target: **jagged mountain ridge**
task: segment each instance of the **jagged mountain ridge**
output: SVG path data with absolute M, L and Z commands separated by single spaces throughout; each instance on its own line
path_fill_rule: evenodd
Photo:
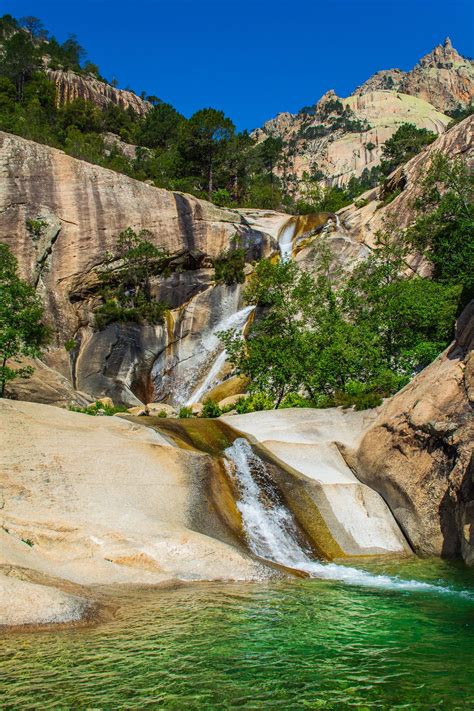
M 371 77 L 363 84 L 355 90 L 354 94 L 363 94 L 376 90 L 391 90 L 421 98 L 430 103 L 441 112 L 446 112 L 461 107 L 467 107 L 472 103 L 474 96 L 474 61 L 460 55 L 452 45 L 450 38 L 446 38 L 444 44 L 437 46 L 423 57 L 411 71 L 405 72 L 399 69 L 382 70 Z
M 382 147 L 402 123 L 411 123 L 439 134 L 444 133 L 450 119 L 443 112 L 470 105 L 474 96 L 474 63 L 464 58 L 453 48 L 449 37 L 443 45 L 439 45 L 421 59 L 410 73 L 395 69 L 379 71 L 346 98 L 339 98 L 333 90 L 328 91 L 315 105 L 312 113 L 281 113 L 253 133 L 259 142 L 270 136 L 282 138 L 286 145 L 283 164 L 279 171 L 281 179 L 298 192 L 298 183 L 305 174 L 322 176 L 326 183 L 344 185 L 353 176 L 360 176 L 363 171 L 378 166 L 382 156 Z M 347 112 L 341 116 L 341 109 L 336 106 L 336 101 Z

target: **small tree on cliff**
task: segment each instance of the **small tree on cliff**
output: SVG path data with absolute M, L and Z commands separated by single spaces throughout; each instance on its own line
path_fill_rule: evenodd
M 41 346 L 46 344 L 49 338 L 49 329 L 42 323 L 43 309 L 41 302 L 33 287 L 20 278 L 17 271 L 17 261 L 6 244 L 0 243 L 0 397 L 4 396 L 6 383 L 18 377 L 30 377 L 33 368 L 29 367 L 12 368 L 8 365 L 11 360 L 19 362 L 19 356 L 26 356 L 35 357 L 39 355 Z
M 169 255 L 162 249 L 152 244 L 149 240 L 151 233 L 145 229 L 137 233 L 130 227 L 119 234 L 115 251 L 107 255 L 107 267 L 101 275 L 103 304 L 98 307 L 95 312 L 96 327 L 101 328 L 112 322 L 138 322 L 142 320 L 157 324 L 162 321 L 166 306 L 152 298 L 150 281 L 153 275 L 162 274 L 165 269 Z

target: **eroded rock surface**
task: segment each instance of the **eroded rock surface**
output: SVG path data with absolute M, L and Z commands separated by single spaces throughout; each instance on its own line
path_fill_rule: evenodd
M 77 99 L 83 99 L 103 108 L 110 104 L 114 104 L 125 110 L 130 108 L 140 116 L 146 114 L 152 107 L 151 103 L 140 98 L 132 91 L 115 88 L 106 82 L 101 81 L 92 75 L 80 75 L 70 70 L 47 70 L 48 77 L 53 81 L 56 87 L 57 104 L 62 105 Z
M 455 342 L 440 356 L 383 406 L 377 419 L 364 436 L 353 462 L 358 477 L 383 496 L 416 552 L 424 555 L 460 556 L 469 564 L 474 564 L 474 465 L 473 461 L 474 427 L 473 407 L 474 401 L 474 302 L 470 303 L 458 321 Z
M 0 568 L 11 567 L 86 586 L 101 584 L 156 584 L 174 580 L 247 580 L 265 577 L 265 570 L 238 548 L 212 504 L 209 492 L 212 462 L 208 455 L 179 449 L 154 430 L 114 417 L 91 417 L 44 405 L 0 400 L 1 456 Z M 67 600 L 58 596 L 58 610 L 72 611 Z M 7 595 L 12 584 L 8 580 L 2 594 Z M 50 598 L 56 610 L 56 593 Z M 33 621 L 26 615 L 24 621 Z
M 170 253 L 169 276 L 153 279 L 152 297 L 163 301 L 172 309 L 179 308 L 204 292 L 212 292 L 212 259 L 229 247 L 234 236 L 239 236 L 249 261 L 274 253 L 277 248 L 275 236 L 288 215 L 265 211 L 247 216 L 233 210 L 222 209 L 188 195 L 158 189 L 115 172 L 69 157 L 61 151 L 0 132 L 0 168 L 2 175 L 0 190 L 0 240 L 8 244 L 17 258 L 22 276 L 34 283 L 45 304 L 47 319 L 56 334 L 53 346 L 45 356 L 46 364 L 52 367 L 76 389 L 85 390 L 95 397 L 109 395 L 128 405 L 151 401 L 153 397 L 150 375 L 154 360 L 175 337 L 174 333 L 165 335 L 162 327 L 112 327 L 100 332 L 94 329 L 93 311 L 98 302 L 99 273 L 108 252 L 114 249 L 119 233 L 128 227 L 149 230 L 151 241 Z M 32 234 L 28 227 L 28 220 L 38 220 L 43 225 L 41 235 Z M 21 389 L 11 391 L 18 397 L 23 397 Z M 67 341 L 74 345 L 66 352 L 64 345 Z M 204 326 L 200 317 L 199 328 Z
M 355 412 L 333 408 L 325 410 L 303 409 L 289 409 L 259 412 L 223 418 L 232 428 L 247 435 L 251 441 L 259 443 L 286 475 L 276 473 L 278 483 L 287 498 L 287 503 L 311 535 L 325 557 L 355 556 L 393 554 L 407 554 L 409 548 L 385 502 L 378 494 L 356 478 L 340 454 L 340 446 L 356 446 L 366 429 L 376 417 L 375 411 Z

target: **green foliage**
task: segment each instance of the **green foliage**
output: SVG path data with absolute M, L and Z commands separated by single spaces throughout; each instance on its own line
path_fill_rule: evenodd
M 162 102 L 158 102 L 147 114 L 144 119 L 139 125 L 136 135 L 136 139 L 142 146 L 146 146 L 152 148 L 166 149 L 176 142 L 180 134 L 180 130 L 185 122 L 184 117 L 169 104 Z
M 201 417 L 206 418 L 217 418 L 222 414 L 222 410 L 216 402 L 211 399 L 207 399 L 203 404 L 202 412 L 201 413 Z
M 391 203 L 397 197 L 402 193 L 402 187 L 396 187 L 395 189 L 388 191 L 384 192 L 383 198 L 377 206 L 377 209 L 384 207 Z
M 404 123 L 398 129 L 392 137 L 385 142 L 382 148 L 382 152 L 384 159 L 382 163 L 383 174 L 387 175 L 400 165 L 416 155 L 426 146 L 433 142 L 437 137 L 435 133 L 423 128 L 419 129 L 414 124 Z
M 428 364 L 449 343 L 459 298 L 460 286 L 443 284 L 419 277 L 406 279 L 405 248 L 394 245 L 387 235 L 379 235 L 379 244 L 368 259 L 359 265 L 337 290 L 330 276 L 332 272 L 331 257 L 327 247 L 321 241 L 316 263 L 317 277 L 302 272 L 294 262 L 273 263 L 264 260 L 258 264 L 245 292 L 246 301 L 258 306 L 258 317 L 251 326 L 246 340 L 238 332 L 228 332 L 220 335 L 237 372 L 250 378 L 250 392 L 264 393 L 274 407 L 289 406 L 354 406 L 359 409 L 380 404 L 381 400 L 403 386 L 411 375 Z M 235 408 L 239 411 L 250 411 L 249 404 L 243 401 Z
M 273 399 L 267 393 L 259 391 L 261 392 L 255 392 L 251 395 L 242 398 L 235 404 L 234 408 L 238 414 L 247 414 L 245 413 L 260 411 L 272 409 L 274 405 Z
M 96 402 L 92 404 L 85 407 L 81 407 L 72 405 L 67 408 L 72 411 L 93 416 L 112 416 L 118 413 L 122 413 L 127 412 L 127 408 L 123 406 L 112 406 L 103 403 L 97 400 Z
M 287 394 L 282 401 L 279 406 L 280 409 L 293 408 L 303 408 L 312 407 L 313 405 L 309 399 L 296 392 L 292 392 Z
M 41 219 L 26 219 L 26 227 L 28 231 L 31 235 L 33 240 L 35 241 L 39 240 L 48 226 L 48 221 Z
M 18 377 L 28 378 L 32 373 L 32 367 L 10 368 L 9 360 L 18 361 L 21 356 L 38 357 L 42 348 L 49 340 L 50 330 L 42 323 L 43 309 L 40 299 L 37 295 L 34 288 L 19 277 L 17 267 L 17 261 L 6 244 L 0 243 L 0 397 L 4 396 L 6 383 Z
M 193 413 L 192 408 L 185 406 L 183 406 L 179 409 L 178 416 L 181 419 L 188 419 L 194 417 Z
M 64 344 L 65 349 L 68 353 L 72 351 L 76 348 L 77 344 L 77 342 L 73 339 L 68 339 Z
M 451 111 L 447 111 L 446 114 L 452 118 L 452 120 L 447 128 L 450 128 L 454 125 L 460 122 L 474 113 L 474 104 L 471 103 L 468 107 L 464 107 L 461 105 L 455 109 Z
M 406 238 L 409 245 L 422 253 L 432 263 L 434 279 L 444 284 L 451 285 L 459 284 L 463 288 L 459 306 L 465 305 L 474 295 L 474 180 L 466 163 L 460 157 L 450 161 L 445 155 L 438 153 L 433 156 L 431 166 L 422 182 L 422 192 L 415 203 L 418 213 L 418 218 L 413 226 L 407 231 Z
M 168 256 L 166 252 L 152 244 L 148 238 L 152 235 L 146 229 L 137 233 L 131 228 L 127 228 L 119 236 L 114 253 L 108 254 L 105 269 L 100 273 L 102 304 L 95 309 L 95 326 L 100 329 L 112 322 L 132 322 L 147 321 L 151 323 L 162 323 L 167 306 L 154 300 L 151 293 L 151 277 L 162 274 L 166 268 Z
M 214 281 L 216 284 L 223 283 L 228 285 L 244 283 L 245 277 L 244 269 L 245 267 L 245 250 L 237 245 L 237 241 L 235 237 L 230 248 L 222 252 L 214 261 Z

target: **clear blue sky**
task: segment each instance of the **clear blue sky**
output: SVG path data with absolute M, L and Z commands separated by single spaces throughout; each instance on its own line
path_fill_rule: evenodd
M 395 67 L 410 69 L 420 57 L 449 35 L 455 47 L 464 55 L 473 56 L 474 3 L 469 0 L 282 0 L 49 0 L 2 0 L 0 12 L 17 16 L 36 15 L 61 42 L 74 32 L 87 51 L 89 59 L 97 64 L 106 78 L 116 77 L 121 87 L 129 86 L 139 93 L 142 89 L 171 103 L 187 117 L 200 108 L 211 106 L 224 110 L 240 128 L 252 129 L 281 111 L 294 111 L 317 100 L 327 89 L 332 88 L 341 96 L 345 96 L 377 70 Z

